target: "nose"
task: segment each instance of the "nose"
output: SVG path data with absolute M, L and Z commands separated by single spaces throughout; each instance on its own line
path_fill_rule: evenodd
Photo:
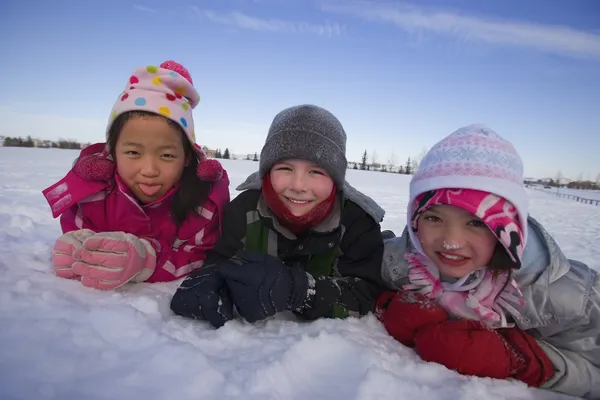
M 148 177 L 154 177 L 158 176 L 160 171 L 158 167 L 158 162 L 155 158 L 150 156 L 145 156 L 141 161 L 141 165 L 140 172 L 143 176 Z
M 302 192 L 306 190 L 306 178 L 305 174 L 301 171 L 295 171 L 292 176 L 291 178 L 291 182 L 290 187 L 291 189 L 297 192 Z
M 444 242 L 449 244 L 458 245 L 459 247 L 463 247 L 465 243 L 465 234 L 462 227 L 458 224 L 444 224 L 444 228 L 442 238 Z

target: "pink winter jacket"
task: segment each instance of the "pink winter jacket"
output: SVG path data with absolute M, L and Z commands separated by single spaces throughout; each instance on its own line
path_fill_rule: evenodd
M 52 210 L 54 218 L 61 216 L 61 225 L 63 233 L 81 229 L 89 229 L 96 232 L 123 231 L 148 240 L 153 244 L 157 257 L 156 269 L 147 282 L 163 282 L 178 279 L 201 267 L 208 251 L 212 248 L 220 234 L 223 209 L 230 200 L 229 189 L 229 180 L 225 169 L 220 179 L 214 182 L 207 201 L 198 212 L 190 216 L 177 228 L 170 215 L 171 203 L 176 189 L 173 189 L 160 199 L 148 204 L 139 204 L 135 197 L 116 173 L 112 182 L 100 181 L 80 178 L 71 170 L 62 180 L 42 191 Z M 83 149 L 80 156 L 102 152 L 104 144 L 100 143 Z

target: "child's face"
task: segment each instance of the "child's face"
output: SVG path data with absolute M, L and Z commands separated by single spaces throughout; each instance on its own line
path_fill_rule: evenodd
M 300 216 L 304 215 L 328 198 L 332 191 L 334 183 L 325 170 L 317 165 L 303 160 L 285 160 L 274 165 L 270 172 L 270 180 L 275 191 L 281 200 L 294 216 Z
M 480 219 L 465 210 L 449 205 L 435 205 L 423 213 L 418 219 L 418 233 L 422 248 L 425 253 L 434 263 L 443 275 L 460 278 L 465 276 L 474 271 L 486 266 L 492 258 L 497 242 L 495 235 Z
M 163 118 L 151 117 L 135 117 L 127 121 L 123 127 L 116 144 L 115 149 L 117 170 L 120 176 L 129 188 L 142 203 L 149 203 L 162 197 L 179 181 L 186 163 L 184 149 L 180 132 Z

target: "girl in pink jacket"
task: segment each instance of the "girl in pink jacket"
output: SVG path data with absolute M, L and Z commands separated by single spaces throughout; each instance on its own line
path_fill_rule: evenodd
M 106 132 L 106 143 L 97 143 L 82 150 L 73 167 L 63 179 L 43 191 L 55 218 L 61 215 L 62 234 L 53 245 L 52 260 L 56 275 L 63 278 L 79 279 L 84 286 L 107 290 L 119 287 L 128 282 L 158 282 L 178 279 L 201 267 L 208 250 L 212 248 L 219 234 L 223 207 L 229 202 L 229 179 L 217 160 L 209 160 L 195 142 L 193 110 L 200 100 L 188 70 L 171 60 L 159 65 L 135 68 L 113 106 Z

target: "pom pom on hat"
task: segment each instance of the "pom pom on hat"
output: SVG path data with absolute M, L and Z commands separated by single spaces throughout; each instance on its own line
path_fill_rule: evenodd
M 106 130 L 107 141 L 113 122 L 122 114 L 133 111 L 141 111 L 160 115 L 173 121 L 179 125 L 189 139 L 190 143 L 194 144 L 196 140 L 194 127 L 193 110 L 199 103 L 200 97 L 193 85 L 191 75 L 185 67 L 175 61 L 169 60 L 164 62 L 158 67 L 154 65 L 139 66 L 134 69 L 127 80 L 125 88 L 118 96 L 111 112 Z
M 83 179 L 102 181 L 108 181 L 114 177 L 114 163 L 102 154 L 91 154 L 82 157 L 77 160 L 73 168 L 73 172 L 79 177 Z
M 186 80 L 192 84 L 193 84 L 193 81 L 189 72 L 185 67 L 178 63 L 172 60 L 168 60 L 160 64 L 160 68 L 168 69 L 169 70 L 177 73 L 183 76 Z
M 199 178 L 205 181 L 217 181 L 222 177 L 223 173 L 223 168 L 221 164 L 217 160 L 211 159 L 200 159 L 197 168 L 197 174 Z
M 194 147 L 199 156 L 199 159 L 197 169 L 197 176 L 201 179 L 205 181 L 217 181 L 222 177 L 223 173 L 223 168 L 221 164 L 216 160 L 212 159 L 208 159 L 206 155 L 201 146 L 195 143 Z

